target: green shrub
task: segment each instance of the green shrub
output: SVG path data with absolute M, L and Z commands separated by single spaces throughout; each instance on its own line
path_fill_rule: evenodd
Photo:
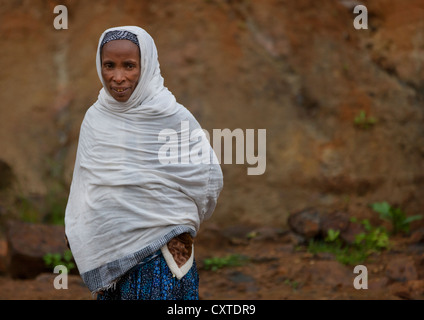
M 376 212 L 380 214 L 380 218 L 387 221 L 391 222 L 393 229 L 392 231 L 394 235 L 401 232 L 404 233 L 409 233 L 410 229 L 410 223 L 413 221 L 419 220 L 424 217 L 421 215 L 416 215 L 407 217 L 405 212 L 399 208 L 395 208 L 391 206 L 388 202 L 375 202 L 370 205 L 372 209 Z
M 379 252 L 389 248 L 389 237 L 387 231 L 382 227 L 372 227 L 368 220 L 364 220 L 360 223 L 364 226 L 365 231 L 356 235 L 353 243 L 351 244 L 345 243 L 340 237 L 340 231 L 332 229 L 328 230 L 326 238 L 323 240 L 312 239 L 308 245 L 308 251 L 314 254 L 321 252 L 327 252 L 333 254 L 338 262 L 348 265 L 352 265 L 364 262 L 370 254 Z M 356 219 L 354 217 L 350 222 L 357 223 Z
M 66 267 L 68 271 L 68 274 L 74 267 L 75 269 L 75 265 L 73 261 L 73 256 L 71 251 L 70 250 L 66 250 L 63 254 L 59 253 L 49 253 L 44 256 L 43 259 L 47 267 L 55 268 L 58 265 L 62 265 Z

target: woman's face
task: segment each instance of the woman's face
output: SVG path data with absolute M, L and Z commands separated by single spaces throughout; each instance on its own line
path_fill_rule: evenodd
M 102 47 L 101 58 L 102 64 L 101 69 L 102 75 L 108 90 L 114 99 L 120 102 L 126 102 L 130 97 L 137 85 L 141 74 L 140 55 L 138 46 L 129 40 L 115 40 L 107 43 Z

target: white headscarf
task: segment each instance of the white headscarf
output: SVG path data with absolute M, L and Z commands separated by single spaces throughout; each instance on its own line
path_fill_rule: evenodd
M 211 216 L 223 185 L 222 173 L 214 152 L 205 136 L 199 140 L 190 138 L 190 133 L 202 128 L 190 112 L 178 103 L 170 91 L 165 87 L 160 71 L 156 46 L 148 33 L 139 27 L 128 26 L 108 29 L 100 37 L 96 60 L 98 74 L 103 86 L 95 104 L 89 108 L 82 122 L 72 183 L 65 215 L 65 231 L 76 263 L 83 279 L 92 292 L 108 288 L 123 274 L 146 257 L 155 252 L 178 234 L 188 232 L 195 236 L 202 221 Z M 104 35 L 111 30 L 126 30 L 136 35 L 140 46 L 141 72 L 139 82 L 128 101 L 119 103 L 108 92 L 101 73 L 100 48 Z M 178 147 L 187 146 L 179 149 L 179 159 L 187 158 L 194 145 L 200 151 L 199 144 L 210 149 L 210 160 L 208 164 L 178 163 L 163 164 L 158 158 L 160 148 L 165 143 L 158 138 L 163 129 L 168 129 L 178 134 Z M 182 126 L 183 121 L 189 125 Z
M 97 72 L 103 86 L 98 97 L 100 104 L 113 111 L 120 112 L 127 112 L 133 114 L 139 113 L 142 107 L 144 113 L 149 113 L 166 112 L 168 108 L 173 108 L 175 104 L 175 98 L 164 85 L 163 77 L 161 76 L 157 50 L 153 39 L 146 31 L 141 28 L 133 26 L 121 27 L 111 28 L 105 31 L 99 39 L 103 39 L 104 35 L 110 31 L 123 30 L 136 34 L 139 40 L 140 52 L 140 61 L 142 72 L 137 86 L 128 101 L 124 102 L 118 102 L 112 97 L 106 88 L 106 85 L 102 76 L 101 67 L 101 58 L 100 49 L 102 40 L 99 40 L 98 49 L 96 59 Z

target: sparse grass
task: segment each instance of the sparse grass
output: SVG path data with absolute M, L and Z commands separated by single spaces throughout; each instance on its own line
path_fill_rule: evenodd
M 30 223 L 45 223 L 59 225 L 64 225 L 64 218 L 67 201 L 67 194 L 61 189 L 51 189 L 45 197 L 46 198 L 34 199 L 29 196 L 21 195 L 17 197 L 16 206 L 17 214 L 20 220 Z
M 59 225 L 64 225 L 64 219 L 68 196 L 68 191 L 67 191 L 61 175 L 62 165 L 50 160 L 49 162 L 49 170 L 45 178 L 45 185 L 48 192 L 44 195 L 40 195 L 34 196 L 30 194 L 24 194 L 23 192 L 18 196 L 16 198 L 15 206 L 16 214 L 22 221 L 30 223 L 43 223 Z
M 284 284 L 289 286 L 295 291 L 299 288 L 301 284 L 299 283 L 301 282 L 291 279 L 285 279 L 284 282 Z
M 64 225 L 64 221 L 65 211 L 67 203 L 67 195 L 64 191 L 62 187 L 58 187 L 51 189 L 46 198 L 46 202 L 47 206 L 46 211 L 45 222 L 56 225 Z
M 245 264 L 248 260 L 249 259 L 245 256 L 238 254 L 230 254 L 224 257 L 215 257 L 207 258 L 203 260 L 204 267 L 206 270 L 210 270 L 215 271 L 221 268 L 228 267 L 240 266 Z
M 33 200 L 28 197 L 21 195 L 17 197 L 16 205 L 19 218 L 20 219 L 25 222 L 32 223 L 36 223 L 40 222 L 40 211 L 39 207 L 35 204 Z
M 325 239 L 323 240 L 318 240 L 312 239 L 308 245 L 308 251 L 314 254 L 321 252 L 327 252 L 333 254 L 338 262 L 348 265 L 353 265 L 364 262 L 371 253 L 378 253 L 390 247 L 388 232 L 382 227 L 372 227 L 368 220 L 362 220 L 361 224 L 364 226 L 365 231 L 356 235 L 355 240 L 352 244 L 345 243 L 340 237 L 340 231 L 330 229 Z M 354 217 L 351 222 L 358 223 Z
M 368 116 L 364 110 L 361 110 L 357 116 L 355 116 L 354 121 L 354 125 L 362 129 L 368 129 L 373 126 L 377 123 L 377 121 L 374 117 Z

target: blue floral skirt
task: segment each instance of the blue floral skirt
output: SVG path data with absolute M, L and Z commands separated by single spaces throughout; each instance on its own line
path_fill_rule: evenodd
M 97 295 L 97 300 L 199 300 L 199 295 L 198 291 L 199 283 L 199 278 L 195 261 L 193 261 L 193 265 L 186 275 L 179 280 L 171 272 L 160 250 L 149 257 L 146 262 L 137 265 L 119 279 L 115 287 L 102 292 Z

